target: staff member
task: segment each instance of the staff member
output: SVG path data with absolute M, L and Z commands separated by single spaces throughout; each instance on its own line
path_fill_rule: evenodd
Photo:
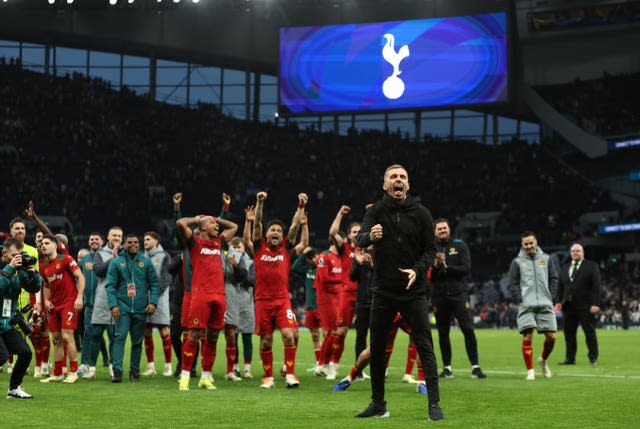
M 31 293 L 37 293 L 41 288 L 42 283 L 40 275 L 35 271 L 35 264 L 23 268 L 23 261 L 21 253 L 23 246 L 21 241 L 11 237 L 4 242 L 2 250 L 2 269 L 0 273 L 0 303 L 1 307 L 0 320 L 0 367 L 7 361 L 9 353 L 17 355 L 17 361 L 11 375 L 7 399 L 32 399 L 33 396 L 24 391 L 20 386 L 31 360 L 32 352 L 23 338 L 13 327 L 17 311 L 18 299 L 22 289 Z
M 356 416 L 361 418 L 374 417 L 380 418 L 389 416 L 384 395 L 386 349 L 388 332 L 398 311 L 411 327 L 415 343 L 425 372 L 428 389 L 428 415 L 430 420 L 442 420 L 444 417 L 439 405 L 438 375 L 428 316 L 426 276 L 428 267 L 432 264 L 436 251 L 432 217 L 428 209 L 420 204 L 419 198 L 407 195 L 409 188 L 408 173 L 402 165 L 394 164 L 386 169 L 383 183 L 384 197 L 367 210 L 356 242 L 359 247 L 366 248 L 373 243 L 373 266 L 374 272 L 370 323 L 371 341 L 371 377 L 372 401 L 366 409 Z
M 601 281 L 599 269 L 595 262 L 584 259 L 584 249 L 579 243 L 571 245 L 570 251 L 572 262 L 566 265 L 561 269 L 559 281 L 558 300 L 561 304 L 564 320 L 564 331 L 566 350 L 566 356 L 564 361 L 560 362 L 561 365 L 574 365 L 577 348 L 576 336 L 578 323 L 582 326 L 586 339 L 589 363 L 593 366 L 597 365 L 598 353 L 598 345 L 596 333 L 596 317 L 600 309 Z

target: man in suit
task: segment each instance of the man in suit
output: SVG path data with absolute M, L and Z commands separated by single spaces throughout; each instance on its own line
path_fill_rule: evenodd
M 600 272 L 598 266 L 595 262 L 584 259 L 584 248 L 578 243 L 571 245 L 570 251 L 572 261 L 561 269 L 558 296 L 564 316 L 564 330 L 566 349 L 566 359 L 559 364 L 570 365 L 575 364 L 575 357 L 577 348 L 576 337 L 578 323 L 582 326 L 586 339 L 589 361 L 592 366 L 597 365 L 598 349 L 596 330 L 596 318 L 599 311 L 601 288 Z

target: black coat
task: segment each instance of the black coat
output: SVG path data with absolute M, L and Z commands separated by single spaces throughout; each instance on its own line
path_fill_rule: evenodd
M 560 273 L 558 292 L 558 300 L 561 304 L 565 304 L 569 299 L 573 308 L 580 310 L 587 310 L 592 306 L 596 306 L 600 307 L 601 301 L 601 291 L 602 293 L 599 267 L 595 262 L 584 259 L 575 274 L 573 282 L 570 279 L 569 272 L 573 261 L 561 268 Z
M 375 242 L 372 255 L 374 264 L 374 276 L 372 288 L 372 293 L 397 298 L 408 298 L 427 294 L 426 279 L 427 268 L 432 264 L 436 251 L 432 216 L 427 208 L 421 205 L 418 197 L 408 196 L 402 204 L 397 204 L 393 198 L 386 194 L 367 211 L 361 226 L 361 231 L 357 238 L 357 246 L 365 248 L 371 244 L 369 235 L 372 225 L 381 224 L 383 228 L 383 235 L 381 240 Z M 417 275 L 416 281 L 409 290 L 405 290 L 409 279 L 406 273 L 400 272 L 399 268 L 406 269 L 413 269 Z
M 432 267 L 431 281 L 432 297 L 459 299 L 466 300 L 468 295 L 467 277 L 471 267 L 470 253 L 468 247 L 462 240 L 456 239 L 437 243 L 437 249 L 445 254 L 445 260 L 448 268 Z

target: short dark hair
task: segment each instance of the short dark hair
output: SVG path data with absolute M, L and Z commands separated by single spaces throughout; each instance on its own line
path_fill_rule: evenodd
M 357 226 L 361 226 L 361 223 L 359 222 L 352 222 L 348 225 L 347 230 L 347 232 L 350 233 L 353 227 Z
M 43 236 L 43 240 L 46 239 L 47 239 L 57 244 L 58 244 L 59 240 L 58 239 L 55 235 L 51 234 L 46 234 Z
M 240 237 L 236 236 L 231 239 L 230 244 L 235 247 L 237 245 L 240 243 L 245 244 L 243 239 Z
M 285 223 L 282 220 L 278 219 L 273 219 L 269 221 L 266 227 L 266 231 L 267 230 L 273 225 L 279 225 L 282 229 L 283 233 L 285 233 L 286 227 Z
M 89 233 L 89 237 L 93 236 L 97 236 L 101 238 L 102 240 L 103 238 L 103 237 L 101 233 L 99 232 L 94 232 L 96 231 Z
M 133 237 L 134 237 L 139 240 L 138 236 L 134 233 L 128 233 L 123 237 L 123 241 L 125 241 L 130 238 Z
M 448 219 L 444 218 L 439 218 L 433 221 L 434 228 L 438 223 L 446 223 L 449 227 L 450 225 Z
M 406 168 L 403 165 L 399 164 L 393 164 L 386 168 L 383 178 L 386 179 L 386 176 L 388 172 L 392 169 L 400 168 L 406 171 L 408 177 L 408 172 Z
M 526 230 L 521 233 L 521 239 L 522 239 L 526 237 L 532 236 L 537 240 L 536 234 L 532 231 L 530 230 Z
M 12 219 L 9 224 L 9 228 L 11 229 L 15 223 L 23 223 L 25 226 L 26 228 L 26 223 L 24 219 L 19 217 L 16 217 Z
M 6 251 L 7 250 L 11 248 L 13 246 L 15 246 L 18 251 L 22 250 L 23 248 L 23 244 L 20 240 L 13 238 L 9 238 L 3 242 L 3 247 Z
M 144 233 L 144 236 L 150 236 L 154 239 L 159 242 L 161 241 L 161 237 L 160 236 L 157 232 L 153 231 L 148 231 Z

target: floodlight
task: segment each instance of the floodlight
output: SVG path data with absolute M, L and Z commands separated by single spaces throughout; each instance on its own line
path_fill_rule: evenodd
M 109 4 L 113 6 L 114 5 L 117 3 L 117 0 L 109 0 Z

